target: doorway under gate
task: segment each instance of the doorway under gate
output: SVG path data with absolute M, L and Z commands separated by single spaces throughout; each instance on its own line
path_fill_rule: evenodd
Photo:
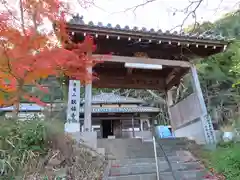
M 101 121 L 102 129 L 102 138 L 108 138 L 108 136 L 112 136 L 113 134 L 112 120 L 103 120 Z

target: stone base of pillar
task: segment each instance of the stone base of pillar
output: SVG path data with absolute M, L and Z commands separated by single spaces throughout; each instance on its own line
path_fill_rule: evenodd
M 69 123 L 65 123 L 64 127 L 64 131 L 68 133 L 71 133 L 80 132 L 80 123 L 75 123 L 71 122 Z
M 81 132 L 80 127 L 80 123 L 74 123 L 70 122 L 72 123 L 65 123 L 64 130 L 65 132 L 70 134 L 76 141 L 80 143 L 83 142 L 88 146 L 91 148 L 96 149 L 97 149 L 97 132 Z
M 80 132 L 71 133 L 73 137 L 74 137 L 77 142 L 82 143 L 82 142 L 91 148 L 95 150 L 97 149 L 97 132 L 82 132 L 78 131 Z

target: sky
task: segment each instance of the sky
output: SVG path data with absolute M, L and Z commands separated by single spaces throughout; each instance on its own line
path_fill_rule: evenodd
M 68 2 L 72 5 L 73 13 L 78 13 L 80 16 L 83 15 L 85 23 L 91 21 L 95 23 L 101 22 L 106 25 L 110 23 L 115 27 L 118 23 L 122 27 L 127 25 L 131 27 L 136 26 L 140 28 L 145 27 L 148 29 L 154 28 L 156 30 L 160 29 L 164 31 L 169 30 L 180 30 L 174 27 L 181 25 L 184 19 L 188 15 L 183 12 L 178 12 L 173 15 L 174 10 L 182 10 L 188 6 L 192 2 L 200 0 L 62 0 Z M 226 13 L 231 11 L 235 8 L 240 7 L 236 4 L 240 2 L 240 0 L 203 0 L 203 2 L 196 12 L 197 22 L 210 21 L 214 21 L 220 18 Z M 92 5 L 88 8 L 82 8 L 78 3 L 83 1 L 94 2 L 94 5 Z M 138 8 L 134 11 L 130 8 L 143 3 L 147 1 L 154 1 Z M 194 19 L 190 16 L 184 24 L 185 28 L 186 26 L 194 23 Z M 18 8 L 19 0 L 7 0 L 9 1 Z M 49 22 L 45 24 L 47 28 L 47 26 L 51 27 L 51 23 Z M 5 7 L 0 4 L 0 10 Z M 196 5 L 195 3 L 192 7 L 194 8 Z M 126 11 L 124 10 L 129 9 Z
M 96 24 L 98 21 L 103 22 L 103 24 L 111 23 L 114 27 L 116 24 L 120 24 L 122 28 L 123 26 L 128 25 L 131 27 L 136 26 L 140 27 L 145 27 L 148 29 L 153 28 L 157 30 L 162 29 L 163 31 L 170 30 L 179 25 L 182 24 L 183 20 L 186 16 L 186 14 L 180 12 L 173 15 L 174 9 L 180 10 L 186 8 L 189 4 L 190 1 L 196 1 L 194 0 L 155 0 L 155 1 L 137 9 L 134 14 L 133 9 L 123 12 L 128 8 L 133 7 L 136 5 L 146 2 L 148 0 L 95 0 L 95 5 L 91 7 L 86 9 L 80 8 L 76 5 L 74 8 L 74 12 L 79 13 L 79 15 L 84 15 L 84 22 L 92 21 Z M 240 0 L 204 0 L 200 7 L 198 8 L 197 13 L 197 22 L 208 21 L 213 21 L 223 16 L 227 12 L 231 11 L 238 6 L 236 4 Z M 185 24 L 186 26 L 191 24 L 194 22 L 193 18 L 189 17 Z

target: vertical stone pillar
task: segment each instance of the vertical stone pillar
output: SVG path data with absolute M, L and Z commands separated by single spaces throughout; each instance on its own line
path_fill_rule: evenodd
M 92 130 L 92 83 L 89 83 L 85 85 L 85 95 L 84 112 L 84 131 L 87 132 L 91 132 Z M 92 68 L 88 68 L 89 73 L 93 74 L 92 73 Z
M 216 139 L 215 132 L 213 128 L 213 126 L 210 115 L 208 115 L 207 108 L 204 99 L 202 91 L 200 86 L 200 82 L 199 81 L 196 67 L 193 64 L 191 67 L 192 83 L 194 92 L 196 93 L 199 101 L 202 113 L 201 117 L 200 118 L 202 125 L 203 130 L 205 138 L 205 143 L 208 144 L 214 144 L 216 143 Z
M 94 149 L 97 149 L 97 134 L 96 130 L 94 133 L 92 130 L 92 82 L 90 82 L 85 85 L 85 95 L 84 112 L 84 127 L 83 131 L 80 136 L 80 139 L 83 140 L 86 145 Z M 92 73 L 92 67 L 90 68 L 89 66 L 88 70 L 91 75 Z

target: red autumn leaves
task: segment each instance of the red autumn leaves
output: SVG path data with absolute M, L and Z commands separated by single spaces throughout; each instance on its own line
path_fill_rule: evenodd
M 83 42 L 79 44 L 75 44 L 70 41 L 66 29 L 65 17 L 67 13 L 68 9 L 66 4 L 62 3 L 58 0 L 43 0 L 40 4 L 33 0 L 22 0 L 21 3 L 20 9 L 11 8 L 11 4 L 4 2 L 6 10 L 0 14 L 0 99 L 0 107 L 19 104 L 21 98 L 43 105 L 39 98 L 35 95 L 25 91 L 23 86 L 28 85 L 34 86 L 43 91 L 47 92 L 46 88 L 41 87 L 38 82 L 43 79 L 49 76 L 57 76 L 61 74 L 86 82 L 92 79 L 92 75 L 88 73 L 87 68 L 92 66 L 97 62 L 92 58 L 91 54 L 95 49 L 94 43 L 92 38 L 87 36 Z M 38 29 L 43 25 L 46 18 L 56 25 L 54 30 L 47 33 Z M 55 36 L 55 42 L 52 41 Z M 71 47 L 70 49 L 65 46 Z M 20 16 L 15 16 L 17 14 Z

